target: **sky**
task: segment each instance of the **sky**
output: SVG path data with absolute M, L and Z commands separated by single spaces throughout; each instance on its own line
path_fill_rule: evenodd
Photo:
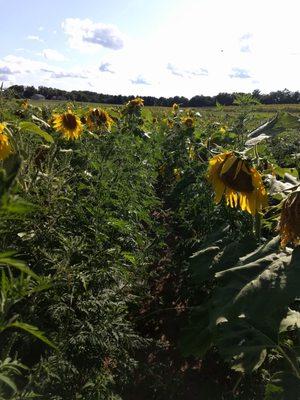
M 287 88 L 292 91 L 300 90 L 300 55 L 299 24 L 300 0 L 74 0 L 0 0 L 1 17 L 0 80 L 5 87 L 15 84 L 53 87 L 68 90 L 90 90 L 98 93 L 165 97 L 176 96 L 215 95 L 221 92 L 251 92 L 257 88 L 263 93 Z

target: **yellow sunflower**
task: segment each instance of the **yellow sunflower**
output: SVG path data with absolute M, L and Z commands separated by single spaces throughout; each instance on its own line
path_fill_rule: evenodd
M 281 237 L 281 244 L 284 248 L 288 242 L 289 243 L 300 244 L 300 192 L 299 190 L 292 193 L 288 196 L 284 202 L 282 207 L 280 220 L 278 225 L 278 229 Z
M 5 159 L 13 152 L 12 149 L 12 148 L 9 142 L 8 136 L 4 133 L 5 125 L 4 123 L 0 123 L 0 160 L 4 160 Z
M 254 168 L 249 166 L 248 162 L 238 157 L 232 152 L 227 152 L 214 156 L 209 162 L 208 179 L 215 191 L 215 201 L 218 205 L 224 195 L 227 205 L 234 207 L 240 207 L 243 211 L 247 211 L 254 216 L 264 208 L 267 204 L 267 195 L 260 173 Z
M 95 108 L 90 110 L 88 114 L 86 119 L 88 125 L 90 129 L 104 128 L 109 131 L 113 122 L 113 121 L 109 115 L 106 111 L 99 108 Z
M 80 119 L 70 110 L 68 110 L 68 111 L 62 114 L 57 114 L 53 115 L 53 125 L 55 130 L 62 133 L 64 138 L 68 139 L 78 139 L 82 132 L 82 125 Z

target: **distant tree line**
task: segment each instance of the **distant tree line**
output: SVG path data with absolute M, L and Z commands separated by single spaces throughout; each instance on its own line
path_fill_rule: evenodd
M 61 100 L 98 103 L 119 105 L 125 103 L 134 98 L 134 96 L 114 95 L 105 94 L 88 91 L 77 90 L 69 91 L 41 86 L 36 88 L 32 86 L 14 85 L 4 90 L 4 95 L 20 99 L 29 99 L 36 94 L 42 94 L 46 99 L 53 100 Z M 148 106 L 171 106 L 176 103 L 183 107 L 203 107 L 214 106 L 218 103 L 222 105 L 233 105 L 236 95 L 242 93 L 219 93 L 218 95 L 212 96 L 197 95 L 189 99 L 182 96 L 168 97 L 170 98 L 149 96 L 141 96 L 144 100 L 144 104 Z M 272 92 L 268 94 L 262 94 L 259 90 L 255 90 L 250 94 L 263 104 L 293 104 L 300 103 L 300 91 L 293 92 L 285 89 Z

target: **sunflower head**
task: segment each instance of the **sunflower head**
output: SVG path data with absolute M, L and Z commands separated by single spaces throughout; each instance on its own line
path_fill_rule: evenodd
M 178 168 L 174 168 L 173 170 L 173 174 L 174 176 L 176 181 L 178 182 L 181 178 L 182 171 Z
M 194 124 L 194 119 L 191 117 L 190 116 L 182 118 L 182 123 L 188 128 L 193 128 Z
M 127 104 L 127 106 L 132 107 L 130 108 L 143 107 L 144 105 L 144 100 L 141 98 L 137 97 L 137 98 L 130 100 Z
M 0 160 L 3 160 L 7 158 L 13 151 L 11 145 L 10 145 L 8 136 L 4 133 L 3 134 L 6 125 L 4 123 L 0 123 Z
M 138 98 L 133 99 L 126 103 L 126 104 L 122 112 L 126 115 L 126 114 L 133 115 L 139 115 L 141 112 L 141 110 L 144 105 L 144 101 L 142 98 L 136 97 Z
M 23 110 L 27 110 L 29 106 L 29 101 L 30 100 L 26 99 L 21 103 L 21 107 Z
M 173 128 L 174 124 L 172 120 L 168 118 L 169 119 L 166 119 L 167 126 L 170 128 Z
M 173 112 L 176 114 L 179 110 L 179 105 L 176 103 L 174 103 L 172 107 Z
M 281 237 L 281 244 L 284 248 L 288 242 L 289 243 L 300 244 L 300 192 L 299 190 L 290 194 L 285 200 L 282 207 L 280 220 L 278 225 L 278 229 Z
M 68 111 L 62 114 L 57 114 L 53 115 L 53 125 L 55 130 L 62 133 L 64 138 L 75 140 L 73 139 L 78 139 L 82 132 L 82 125 L 80 119 L 69 109 Z
M 267 205 L 267 195 L 262 180 L 261 176 L 257 170 L 249 165 L 248 161 L 243 159 L 232 152 L 227 152 L 215 156 L 210 160 L 209 164 L 208 179 L 214 188 L 215 192 L 215 202 L 219 203 L 224 195 L 227 205 L 234 207 L 239 207 L 243 210 L 248 212 L 254 215 Z
M 104 128 L 109 131 L 113 122 L 113 121 L 109 115 L 106 111 L 99 108 L 95 108 L 90 110 L 87 116 L 87 123 L 90 129 L 95 129 Z

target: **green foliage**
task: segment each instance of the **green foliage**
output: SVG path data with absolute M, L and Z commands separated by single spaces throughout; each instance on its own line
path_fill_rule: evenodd
M 161 262 L 163 251 L 172 248 L 166 255 L 168 274 L 179 269 L 177 301 L 191 309 L 189 324 L 182 334 L 181 347 L 184 354 L 204 358 L 217 347 L 218 353 L 237 373 L 254 374 L 259 391 L 248 387 L 242 393 L 250 397 L 262 392 L 262 381 L 266 382 L 265 398 L 290 398 L 299 383 L 298 347 L 299 343 L 299 248 L 283 250 L 271 230 L 277 217 L 281 199 L 272 196 L 269 220 L 263 218 L 261 231 L 258 219 L 224 204 L 214 205 L 212 190 L 206 179 L 208 161 L 213 155 L 225 151 L 241 151 L 245 155 L 250 154 L 256 167 L 263 173 L 264 161 L 280 159 L 280 150 L 275 141 L 298 129 L 298 119 L 287 114 L 281 114 L 255 129 L 263 121 L 252 113 L 253 97 L 237 95 L 238 110 L 233 117 L 228 115 L 225 107 L 218 107 L 218 118 L 208 112 L 203 115 L 191 110 L 153 113 L 142 106 L 117 108 L 109 110 L 113 121 L 111 132 L 90 131 L 85 125 L 82 134 L 77 141 L 66 141 L 50 127 L 51 110 L 47 107 L 30 106 L 22 111 L 20 104 L 12 103 L 6 115 L 10 116 L 7 127 L 15 153 L 2 162 L 0 174 L 1 192 L 1 243 L 0 264 L 1 271 L 0 358 L 0 388 L 2 398 L 18 399 L 39 397 L 51 400 L 96 399 L 122 399 L 136 382 L 135 373 L 141 370 L 154 381 L 149 386 L 149 399 L 180 398 L 183 382 L 162 382 L 159 363 L 148 369 L 139 360 L 138 355 L 151 345 L 148 335 L 137 329 L 136 312 L 144 307 L 152 296 L 149 282 L 156 277 L 152 267 Z M 279 183 L 287 171 L 296 177 L 297 165 L 284 164 L 273 168 Z M 245 148 L 245 141 L 259 138 L 263 134 L 267 140 L 262 144 Z M 70 104 L 82 119 L 87 109 Z M 227 399 L 225 389 L 221 387 L 215 392 Z M 151 318 L 159 318 L 159 308 Z M 65 110 L 56 105 L 57 114 Z M 225 375 L 235 374 L 226 369 Z

